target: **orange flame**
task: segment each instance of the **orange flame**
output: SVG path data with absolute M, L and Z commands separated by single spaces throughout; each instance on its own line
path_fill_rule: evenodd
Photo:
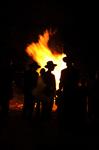
M 26 51 L 30 57 L 38 63 L 41 67 L 42 68 L 46 65 L 47 61 L 48 61 L 52 60 L 53 62 L 53 63 L 57 64 L 57 65 L 54 70 L 53 72 L 55 76 L 56 80 L 56 89 L 60 88 L 59 87 L 59 83 L 61 71 L 62 69 L 66 68 L 66 64 L 63 62 L 62 58 L 66 56 L 64 53 L 61 53 L 61 54 L 55 50 L 54 50 L 53 54 L 50 48 L 49 49 L 48 44 L 49 38 L 51 34 L 51 32 L 50 32 L 47 30 L 46 30 L 43 35 L 39 35 L 39 39 L 37 43 L 34 43 L 34 42 L 27 46 Z

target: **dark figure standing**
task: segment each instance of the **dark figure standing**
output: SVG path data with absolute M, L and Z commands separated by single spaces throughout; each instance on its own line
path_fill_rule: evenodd
M 45 103 L 46 103 L 44 107 L 46 108 L 47 107 L 48 108 L 48 112 L 51 113 L 53 104 L 54 98 L 56 95 L 56 83 L 54 74 L 51 72 L 54 70 L 55 66 L 58 66 L 51 61 L 48 61 L 46 66 L 44 67 L 48 69 L 44 75 L 44 79 L 46 87 L 45 85 L 45 96 L 46 98 Z
M 36 100 L 36 105 L 37 103 L 36 108 L 36 116 L 39 117 L 40 117 L 40 113 L 41 109 L 40 107 L 41 105 L 43 109 L 43 104 L 46 98 L 45 97 L 45 91 L 44 93 L 45 89 L 45 85 L 46 87 L 44 80 L 45 73 L 45 69 L 43 67 L 40 71 L 40 75 L 39 75 L 36 88 L 34 89 L 34 93 Z
M 38 75 L 37 70 L 40 66 L 35 62 L 31 63 L 33 64 L 30 64 L 28 69 L 26 71 L 25 69 L 24 76 L 24 101 L 23 112 L 24 116 L 30 119 L 31 119 L 34 105 L 35 101 L 35 96 L 33 95 L 33 91 L 37 85 L 37 82 L 39 74 Z
M 63 94 L 62 93 L 63 103 L 63 117 L 68 125 L 70 126 L 73 123 L 77 121 L 77 116 L 79 113 L 79 108 L 78 93 L 78 87 L 79 73 L 77 69 L 76 69 L 72 59 L 71 59 L 69 55 L 68 57 L 64 57 L 63 60 L 67 64 L 67 68 L 62 70 L 61 73 L 59 88 L 60 92 L 61 90 Z

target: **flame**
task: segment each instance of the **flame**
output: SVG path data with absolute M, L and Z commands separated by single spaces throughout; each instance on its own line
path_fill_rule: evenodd
M 66 66 L 65 62 L 63 62 L 62 58 L 66 56 L 64 53 L 61 53 L 61 54 L 55 50 L 52 52 L 50 48 L 48 47 L 48 43 L 50 35 L 52 35 L 50 31 L 46 30 L 43 35 L 39 35 L 39 39 L 37 43 L 34 43 L 34 42 L 27 46 L 26 51 L 30 57 L 38 63 L 41 67 L 42 68 L 44 68 L 45 64 L 46 66 L 47 61 L 48 61 L 52 60 L 53 62 L 53 63 L 57 64 L 57 65 L 54 70 L 53 72 L 55 76 L 56 82 L 56 89 L 60 88 L 59 87 L 59 83 L 61 71 L 62 69 L 66 68 Z

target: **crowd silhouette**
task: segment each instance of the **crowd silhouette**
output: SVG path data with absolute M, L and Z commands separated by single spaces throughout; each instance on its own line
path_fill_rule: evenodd
M 36 105 L 36 117 L 38 118 L 41 116 L 46 119 L 51 118 L 53 104 L 55 100 L 58 107 L 57 112 L 58 119 L 61 120 L 60 122 L 64 121 L 68 127 L 72 127 L 72 124 L 84 123 L 86 119 L 87 114 L 89 115 L 90 119 L 94 119 L 98 120 L 99 116 L 99 92 L 98 94 L 99 86 L 99 73 L 98 69 L 93 75 L 93 78 L 89 78 L 91 77 L 83 75 L 77 67 L 74 58 L 69 55 L 68 55 L 62 59 L 66 63 L 67 67 L 61 71 L 61 73 L 59 85 L 59 89 L 57 91 L 56 88 L 56 83 L 54 74 L 52 72 L 55 68 L 58 65 L 53 63 L 53 61 L 48 61 L 44 68 L 40 67 L 37 62 L 33 61 L 33 63 L 28 65 L 25 69 L 24 72 L 24 94 L 23 113 L 23 117 L 26 119 L 32 119 L 35 107 L 35 103 Z M 5 65 L 5 67 L 1 67 L 0 82 L 0 98 L 1 116 L 3 117 L 7 117 L 9 113 L 9 102 L 13 97 L 13 83 L 12 85 L 14 71 L 11 62 L 9 60 L 9 63 Z M 40 73 L 39 75 L 37 71 L 38 67 L 40 69 Z M 42 108 L 41 110 L 41 106 L 42 104 Z

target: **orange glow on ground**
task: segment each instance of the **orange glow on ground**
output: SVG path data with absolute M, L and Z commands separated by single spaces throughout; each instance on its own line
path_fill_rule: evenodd
M 12 99 L 11 101 L 10 99 L 9 108 L 11 110 L 13 110 L 22 111 L 23 107 L 23 102 L 18 100 Z M 55 101 L 54 101 L 52 109 L 52 112 L 56 112 L 57 110 L 57 105 L 55 103 Z M 36 109 L 37 105 L 37 103 L 35 103 L 34 107 L 34 111 Z M 40 111 L 42 108 L 42 103 L 40 106 Z

